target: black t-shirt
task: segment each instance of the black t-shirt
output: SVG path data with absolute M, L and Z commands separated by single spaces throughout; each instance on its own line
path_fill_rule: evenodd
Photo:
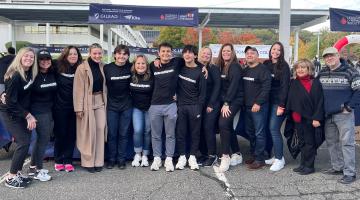
M 155 67 L 153 63 L 150 64 L 150 68 L 153 74 L 154 78 L 154 87 L 151 104 L 154 105 L 163 105 L 170 104 L 174 102 L 173 98 L 176 93 L 177 83 L 178 78 L 179 68 L 184 65 L 184 60 L 181 58 L 176 57 L 176 58 L 171 59 L 170 63 L 165 64 L 161 64 L 160 68 Z
M 189 67 L 185 66 L 180 69 L 177 89 L 177 95 L 178 105 L 203 105 L 205 100 L 206 92 L 206 80 L 203 74 L 202 73 L 202 68 L 198 67 Z
M 90 57 L 88 60 L 88 62 L 90 66 L 93 78 L 93 90 L 92 92 L 94 93 L 103 91 L 103 77 L 100 68 L 99 63 L 94 62 Z
M 31 94 L 31 113 L 34 114 L 39 114 L 51 112 L 56 94 L 57 89 L 57 85 L 54 72 L 52 71 L 47 73 L 42 73 L 40 72 L 35 79 L 32 87 Z
M 54 104 L 55 109 L 61 109 L 72 110 L 74 109 L 73 104 L 73 87 L 74 77 L 76 69 L 76 66 L 69 66 L 64 73 L 61 73 L 56 70 L 57 73 L 54 75 L 56 75 L 57 89 L 57 93 L 55 99 L 55 106 Z
M 6 96 L 5 98 L 6 104 L 1 104 L 0 109 L 6 111 L 9 115 L 14 117 L 25 118 L 28 113 L 29 113 L 30 109 L 30 100 L 32 84 L 33 83 L 32 76 L 31 72 L 25 72 L 26 76 L 26 80 L 24 80 L 18 72 L 15 72 L 9 80 L 8 78 L 5 82 L 5 88 Z
M 134 75 L 132 76 L 137 76 L 138 80 L 136 83 L 134 80 L 131 80 L 130 85 L 130 89 L 133 105 L 134 107 L 143 111 L 147 111 L 149 108 L 151 103 L 151 99 L 153 90 L 153 77 L 151 76 L 148 80 L 144 80 L 144 76 L 142 75 Z
M 241 67 L 237 62 L 236 64 L 235 62 L 230 64 L 227 75 L 224 69 L 221 73 L 221 101 L 226 102 L 231 105 L 233 104 L 242 105 L 243 103 L 243 98 L 244 94 L 243 89 L 243 83 L 241 79 L 242 75 Z
M 259 105 L 269 102 L 269 94 L 271 87 L 271 76 L 270 72 L 266 66 L 260 63 L 256 66 L 252 68 L 248 66 L 244 70 L 244 74 L 243 78 L 244 82 L 245 101 L 245 105 L 249 107 L 253 106 L 254 104 L 255 103 Z
M 114 111 L 124 111 L 132 107 L 130 92 L 131 69 L 132 64 L 128 62 L 122 66 L 118 66 L 113 62 L 104 66 L 104 71 L 108 92 L 107 94 L 108 98 L 108 102 L 107 109 Z

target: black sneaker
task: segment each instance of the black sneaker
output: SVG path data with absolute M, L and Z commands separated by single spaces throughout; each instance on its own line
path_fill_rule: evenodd
M 215 155 L 211 155 L 203 162 L 203 166 L 206 167 L 210 167 L 217 163 L 217 161 L 218 157 Z
M 113 169 L 115 165 L 115 162 L 113 161 L 108 161 L 106 167 L 108 169 Z
M 36 175 L 38 171 L 36 167 L 35 168 L 29 167 L 28 172 L 28 176 L 35 176 Z
M 336 170 L 332 168 L 325 170 L 321 173 L 328 175 L 342 175 L 343 173 L 343 171 L 341 170 Z
M 314 168 L 310 168 L 304 167 L 302 171 L 298 172 L 299 175 L 307 175 L 311 174 L 315 172 L 315 169 Z
M 104 167 L 94 167 L 96 173 L 97 172 L 101 172 L 103 168 Z
M 95 168 L 93 167 L 84 167 L 84 169 L 85 169 L 90 173 L 95 173 Z
M 355 181 L 356 180 L 356 176 L 351 176 L 345 175 L 340 179 L 339 178 L 338 182 L 344 184 L 349 184 Z
M 17 175 L 9 179 L 6 179 L 5 182 L 5 186 L 11 188 L 25 188 L 27 185 L 27 183 L 23 182 L 23 180 L 19 177 L 21 176 Z
M 293 169 L 293 172 L 301 172 L 304 168 L 305 167 L 301 165 L 298 167 Z
M 27 184 L 31 183 L 33 179 L 30 177 L 24 175 L 20 172 L 17 173 L 17 174 L 20 178 L 21 180 Z
M 126 167 L 126 163 L 124 161 L 120 161 L 118 164 L 118 168 L 122 170 L 124 170 Z

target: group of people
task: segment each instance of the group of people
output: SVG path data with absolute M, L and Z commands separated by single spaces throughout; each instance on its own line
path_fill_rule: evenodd
M 313 173 L 316 153 L 315 132 L 320 128 L 325 128 L 326 141 L 330 152 L 332 168 L 323 172 L 329 174 L 345 174 L 339 181 L 343 183 L 351 183 L 356 179 L 355 168 L 354 109 L 360 103 L 360 74 L 341 61 L 336 48 L 325 48 L 323 55 L 326 67 L 321 70 L 318 77 L 314 77 L 314 64 L 306 59 L 298 60 L 293 67 L 293 75 L 284 57 L 284 47 L 279 41 L 270 46 L 269 59 L 260 64 L 258 50 L 250 45 L 245 48 L 245 65 L 240 65 L 232 44 L 223 44 L 219 52 L 216 62 L 212 62 L 212 50 L 205 46 L 198 52 L 196 47 L 191 45 L 184 46 L 181 57 L 172 57 L 172 45 L 164 42 L 158 46 L 158 58 L 150 64 L 145 55 L 137 55 L 131 63 L 129 47 L 120 44 L 113 51 L 114 62 L 107 64 L 102 63 L 103 49 L 98 43 L 90 45 L 88 58 L 83 60 L 78 48 L 74 46 L 66 47 L 57 60 L 53 60 L 48 50 L 42 49 L 37 52 L 30 48 L 21 48 L 6 72 L 4 77 L 5 87 L 0 108 L 0 119 L 17 143 L 5 185 L 14 188 L 25 188 L 33 178 L 21 174 L 22 169 L 30 144 L 32 130 L 36 129 L 37 136 L 32 153 L 28 175 L 41 181 L 49 181 L 51 177 L 43 166 L 42 162 L 46 146 L 53 131 L 55 136 L 54 154 L 55 170 L 71 172 L 75 169 L 72 163 L 75 144 L 81 154 L 81 166 L 91 173 L 100 172 L 104 166 L 109 169 L 117 165 L 121 169 L 126 168 L 126 158 L 129 130 L 133 130 L 134 151 L 135 155 L 131 163 L 133 167 L 150 165 L 148 156 L 152 152 L 154 159 L 149 169 L 156 171 L 163 166 L 162 156 L 165 151 L 164 167 L 167 172 L 184 169 L 187 165 L 193 170 L 199 169 L 199 150 L 205 159 L 200 161 L 203 166 L 213 166 L 218 161 L 217 148 L 221 155 L 221 163 L 216 169 L 222 173 L 243 161 L 237 138 L 233 128 L 234 117 L 240 111 L 245 117 L 245 133 L 250 143 L 250 159 L 245 161 L 249 170 L 261 169 L 268 163 L 271 171 L 278 171 L 284 168 L 283 139 L 280 130 L 285 118 L 292 120 L 299 139 L 301 155 L 300 166 L 292 170 L 302 175 Z M 274 157 L 266 156 L 267 140 L 272 140 Z M 216 147 L 216 132 L 220 133 L 220 147 Z M 174 167 L 173 156 L 178 157 Z

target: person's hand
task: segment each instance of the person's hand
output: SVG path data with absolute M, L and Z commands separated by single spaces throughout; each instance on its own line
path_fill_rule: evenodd
M 223 105 L 221 111 L 222 117 L 226 118 L 230 116 L 231 114 L 231 112 L 229 108 L 229 105 Z
M 6 93 L 5 92 L 1 94 L 0 99 L 2 104 L 6 104 Z
M 315 120 L 314 119 L 312 123 L 313 127 L 315 127 L 316 128 L 320 126 L 321 125 L 319 121 Z
M 205 79 L 209 78 L 208 77 L 208 71 L 205 65 L 202 69 L 202 73 L 204 74 Z
M 76 116 L 81 119 L 83 117 L 84 113 L 83 111 L 78 111 L 80 112 L 76 112 Z
M 207 107 L 206 110 L 207 113 L 211 113 L 213 110 L 213 108 L 209 107 Z
M 177 101 L 177 95 L 176 94 L 173 96 L 173 100 L 176 101 Z
M 27 128 L 28 130 L 32 130 L 36 128 L 36 123 L 37 121 L 34 116 L 29 113 L 26 117 L 27 123 Z
M 258 112 L 260 109 L 260 105 L 259 105 L 255 103 L 252 107 L 251 111 L 254 112 Z
M 283 115 L 284 114 L 284 110 L 286 110 L 282 107 L 278 106 L 277 108 L 277 112 L 276 115 L 279 116 Z
M 153 64 L 155 64 L 153 65 L 157 68 L 160 68 L 161 67 L 161 63 L 160 59 L 155 59 Z

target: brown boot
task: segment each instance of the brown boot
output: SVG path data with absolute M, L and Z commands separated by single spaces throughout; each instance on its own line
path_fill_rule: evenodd
M 265 167 L 265 163 L 261 162 L 258 162 L 254 161 L 253 163 L 248 165 L 247 168 L 250 170 L 256 170 L 261 169 Z

